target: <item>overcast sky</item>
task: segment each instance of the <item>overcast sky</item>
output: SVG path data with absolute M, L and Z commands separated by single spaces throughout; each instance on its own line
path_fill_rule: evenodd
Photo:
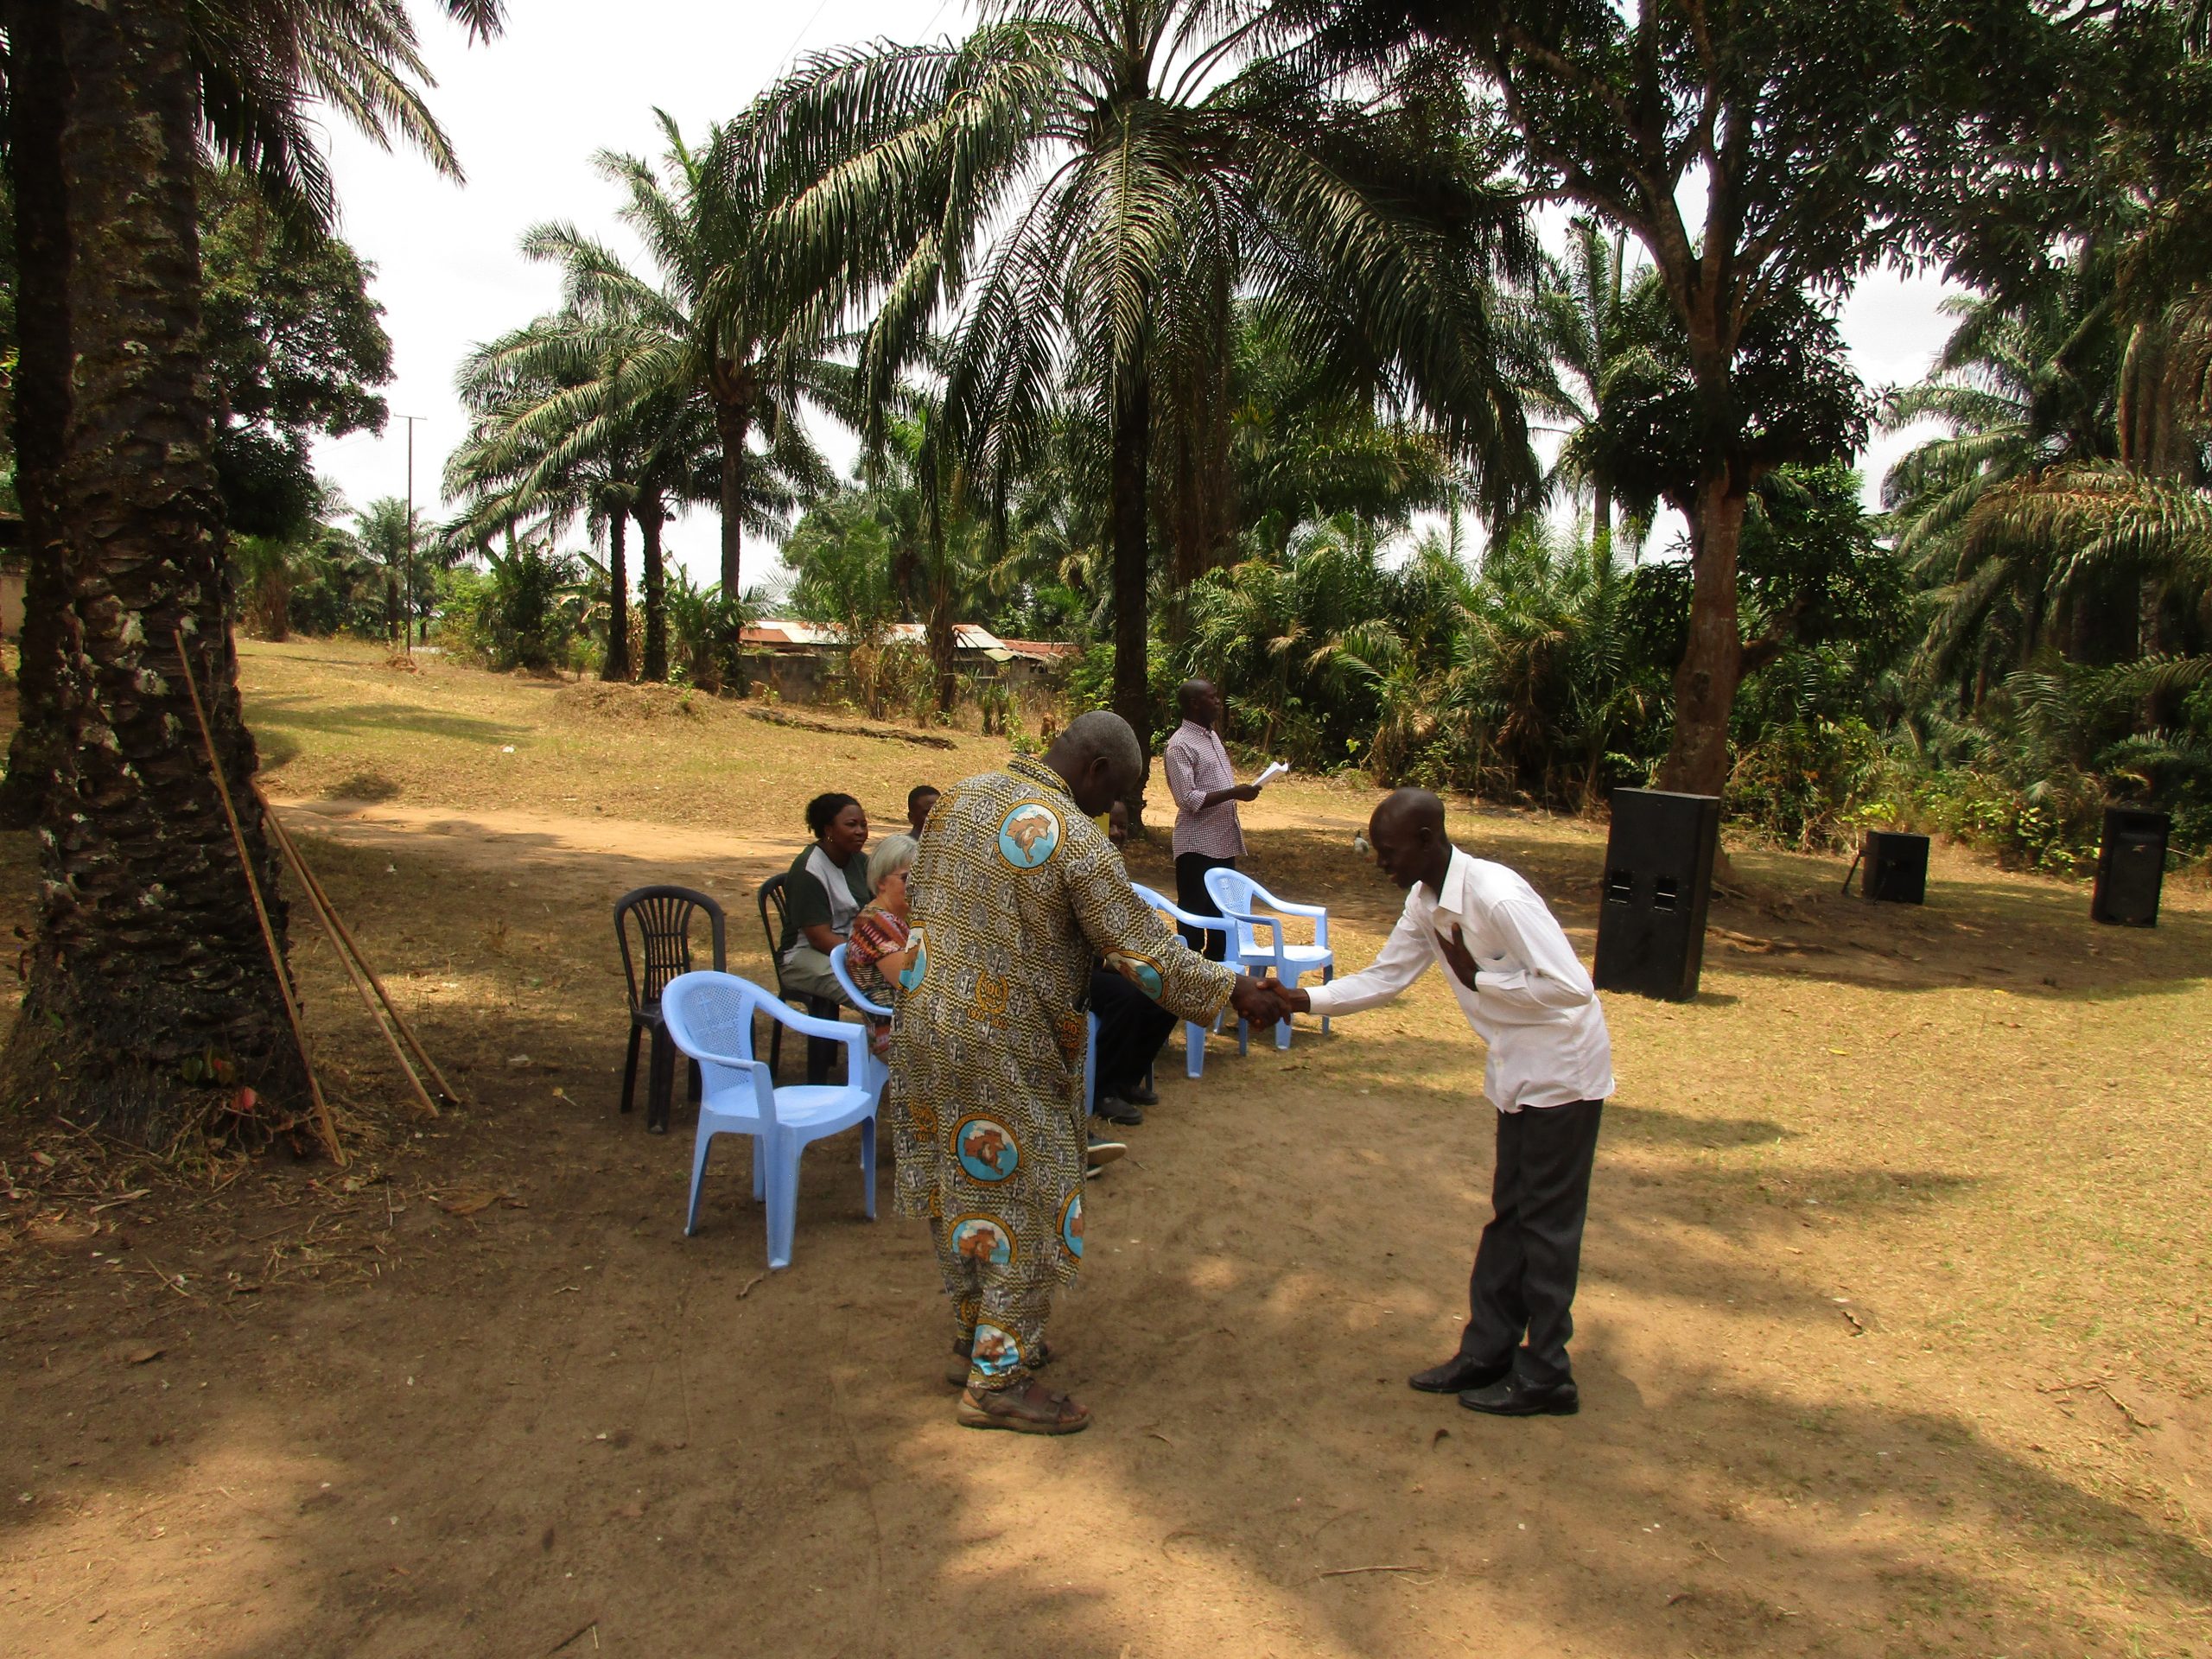
M 658 154 L 654 107 L 666 109 L 690 135 L 738 111 L 802 52 L 880 38 L 916 41 L 963 27 L 968 0 L 746 0 L 719 5 L 677 0 L 513 0 L 508 32 L 488 47 L 468 47 L 436 4 L 412 1 L 435 86 L 429 98 L 469 176 L 462 187 L 442 179 L 411 151 L 383 152 L 338 123 L 328 130 L 346 238 L 378 269 L 372 288 L 394 344 L 396 377 L 386 391 L 394 417 L 385 432 L 320 442 L 317 464 L 356 507 L 407 490 L 407 414 L 421 417 L 414 428 L 415 498 L 429 516 L 442 516 L 438 484 L 445 456 L 466 429 L 452 387 L 454 369 L 467 349 L 557 304 L 556 276 L 517 251 L 523 231 L 543 219 L 569 219 L 632 252 L 636 247 L 613 218 L 618 194 L 590 164 L 601 149 Z M 1873 386 L 1917 378 L 1946 333 L 1934 282 L 1881 276 L 1864 283 L 1843 312 L 1844 328 L 1861 374 Z M 669 550 L 702 583 L 715 574 L 717 531 L 714 514 L 695 513 L 671 528 Z M 766 545 L 747 561 L 747 586 L 768 578 L 779 562 Z M 1886 439 L 1861 461 L 1873 479 L 1901 444 Z M 854 448 L 841 432 L 821 430 L 817 439 L 842 462 Z

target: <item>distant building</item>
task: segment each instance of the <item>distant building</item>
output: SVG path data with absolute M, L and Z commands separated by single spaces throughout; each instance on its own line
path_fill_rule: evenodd
M 764 618 L 743 629 L 741 639 L 748 679 L 766 681 L 789 701 L 813 701 L 822 696 L 826 682 L 842 677 L 847 643 L 841 631 L 794 618 Z M 1058 679 L 1080 654 L 1082 647 L 1062 642 L 1001 639 L 977 624 L 955 624 L 955 669 L 964 677 L 1017 688 Z M 884 640 L 927 650 L 927 629 L 919 623 L 898 623 L 885 630 Z

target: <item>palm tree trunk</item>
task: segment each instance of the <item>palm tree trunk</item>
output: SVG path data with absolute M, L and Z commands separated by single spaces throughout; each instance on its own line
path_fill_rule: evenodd
M 1609 483 L 1600 480 L 1594 486 L 1592 546 L 1597 570 L 1609 574 L 1611 567 L 1612 529 L 1612 493 Z
M 629 644 L 629 604 L 626 555 L 626 516 L 619 505 L 607 517 L 609 588 L 610 592 L 608 645 L 601 675 L 603 681 L 627 682 L 632 676 Z
M 10 99 L 7 162 L 15 214 L 18 360 L 14 378 L 15 482 L 22 514 L 28 569 L 17 682 L 17 721 L 0 791 L 0 826 L 22 830 L 37 821 L 56 763 L 60 728 L 56 698 L 68 581 L 58 493 L 69 408 L 68 263 L 66 193 L 59 143 L 66 110 L 66 70 L 56 10 L 47 0 L 3 0 L 0 12 L 10 41 Z
M 1147 601 L 1148 572 L 1147 471 L 1150 435 L 1149 382 L 1141 370 L 1136 370 L 1114 404 L 1111 436 L 1111 522 L 1116 651 L 1113 702 L 1115 710 L 1128 721 L 1148 753 L 1152 737 L 1149 709 Z M 1134 836 L 1142 830 L 1143 782 L 1140 780 L 1138 798 L 1127 803 L 1129 830 Z
M 948 562 L 940 499 L 932 485 L 925 503 L 925 530 L 931 553 L 930 603 L 925 622 L 927 648 L 935 672 L 938 711 L 950 714 L 957 700 L 957 690 L 953 584 Z M 934 454 L 929 462 L 935 467 Z
M 285 917 L 252 784 L 257 753 L 241 716 L 200 344 L 195 204 L 197 88 L 187 54 L 188 14 L 165 0 L 71 0 L 57 8 L 73 85 L 61 156 L 69 187 L 74 401 L 66 442 L 61 505 L 73 551 L 59 697 L 64 740 L 43 819 L 43 896 L 24 1003 L 0 1064 L 7 1099 L 150 1144 L 196 1125 L 279 1124 L 303 1092 L 302 1066 L 177 661 L 172 631 L 181 629 L 278 939 Z
M 721 449 L 720 482 L 721 537 L 720 543 L 720 582 L 724 598 L 734 601 L 741 593 L 742 512 L 744 496 L 744 474 L 752 411 L 748 403 L 716 402 L 715 414 Z
M 652 683 L 664 683 L 668 677 L 666 588 L 662 531 L 666 514 L 658 492 L 641 489 L 632 509 L 641 532 L 645 618 L 644 661 L 641 679 Z

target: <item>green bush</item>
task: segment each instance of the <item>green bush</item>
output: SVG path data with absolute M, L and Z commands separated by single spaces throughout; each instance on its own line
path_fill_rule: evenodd
M 1820 719 L 1776 728 L 1739 751 L 1726 788 L 1726 804 L 1729 817 L 1800 851 L 1847 846 L 1865 823 L 1892 818 L 1893 809 L 1881 788 L 1887 766 L 1881 743 L 1871 728 L 1854 716 L 1839 721 Z
M 543 671 L 569 664 L 579 638 L 574 606 L 568 602 L 582 575 L 575 560 L 532 543 L 521 543 L 505 555 L 486 554 L 487 568 L 482 572 L 460 566 L 444 574 L 441 604 L 441 637 L 449 652 L 498 671 L 526 670 Z

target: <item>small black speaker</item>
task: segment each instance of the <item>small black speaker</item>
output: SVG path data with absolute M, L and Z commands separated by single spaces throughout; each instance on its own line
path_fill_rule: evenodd
M 1687 1001 L 1696 995 L 1721 806 L 1716 797 L 1623 787 L 1611 793 L 1611 820 L 1600 906 L 1593 981 L 1599 989 L 1627 991 L 1663 1000 Z
M 2093 919 L 2103 923 L 2141 926 L 2156 925 L 2171 821 L 2164 812 L 2108 805 L 2104 813 L 2103 838 L 2096 872 L 2091 912 Z
M 1867 900 L 1923 905 L 1930 841 L 1926 836 L 1901 832 L 1869 830 L 1863 844 L 1862 896 Z

